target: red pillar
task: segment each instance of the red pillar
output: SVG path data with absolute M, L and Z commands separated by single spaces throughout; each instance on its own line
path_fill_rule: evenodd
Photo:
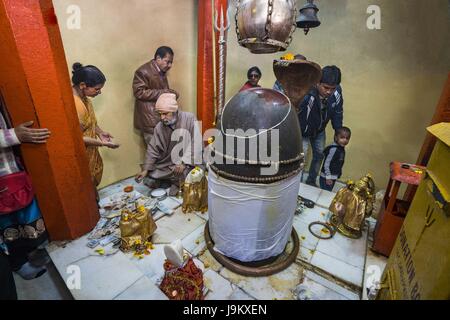
M 47 144 L 43 145 L 24 144 L 21 148 L 26 167 L 31 176 L 38 201 L 49 233 L 52 240 L 65 240 L 77 238 L 91 230 L 98 220 L 98 213 L 93 185 L 92 185 L 71 89 L 70 80 L 59 29 L 51 0 L 32 1 L 26 0 L 0 0 L 0 56 L 2 57 L 0 65 L 0 90 L 14 125 L 31 120 L 35 122 L 34 127 L 49 128 L 52 134 Z
M 198 45 L 197 68 L 197 113 L 198 119 L 202 121 L 202 126 L 203 132 L 213 126 L 214 118 L 214 83 L 213 42 L 213 8 L 211 0 L 198 0 Z

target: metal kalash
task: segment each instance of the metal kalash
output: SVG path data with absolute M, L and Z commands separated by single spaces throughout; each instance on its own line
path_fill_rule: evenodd
M 286 50 L 292 40 L 292 36 L 296 29 L 296 24 L 297 10 L 294 0 L 237 0 L 237 9 L 235 17 L 237 38 L 240 45 L 247 48 L 253 53 L 258 54 L 273 53 Z

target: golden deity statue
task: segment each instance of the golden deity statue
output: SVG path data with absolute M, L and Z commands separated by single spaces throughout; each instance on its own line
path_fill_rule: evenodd
M 346 236 L 352 238 L 360 238 L 362 234 L 362 230 L 365 219 L 371 215 L 375 198 L 375 185 L 371 175 L 368 174 L 355 183 L 351 181 L 347 182 L 347 186 L 338 191 L 329 208 L 332 213 L 332 216 L 330 221 L 337 231 Z

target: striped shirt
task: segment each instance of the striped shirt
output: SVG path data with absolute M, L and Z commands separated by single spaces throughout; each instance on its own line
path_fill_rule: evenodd
M 16 161 L 15 155 L 11 147 L 20 144 L 20 142 L 15 133 L 14 129 L 8 129 L 4 118 L 0 112 L 0 177 L 3 176 L 21 171 Z

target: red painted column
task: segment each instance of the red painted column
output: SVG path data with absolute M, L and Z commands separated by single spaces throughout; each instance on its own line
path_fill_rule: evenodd
M 214 85 L 213 40 L 213 8 L 211 0 L 198 0 L 198 45 L 197 68 L 197 113 L 198 119 L 202 121 L 202 126 L 203 132 L 213 126 L 214 118 Z
M 46 145 L 23 144 L 21 148 L 26 168 L 32 177 L 33 185 L 51 240 L 65 240 L 77 238 L 91 230 L 98 220 L 98 211 L 95 199 L 94 188 L 91 181 L 88 165 L 72 94 L 69 74 L 59 29 L 51 0 L 32 1 L 26 0 L 0 0 L 0 56 L 2 57 L 0 65 L 0 90 L 14 125 L 31 120 L 35 122 L 34 127 L 48 127 L 53 134 Z

